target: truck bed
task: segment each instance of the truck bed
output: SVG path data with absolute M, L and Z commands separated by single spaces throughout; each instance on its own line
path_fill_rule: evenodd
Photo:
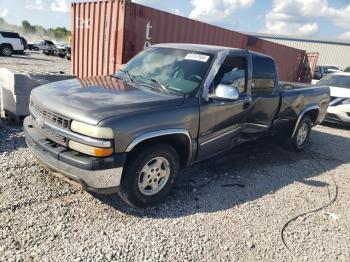
M 279 112 L 277 115 L 277 119 L 296 119 L 304 109 L 311 107 L 318 107 L 320 111 L 319 116 L 320 119 L 324 117 L 327 110 L 327 106 L 323 106 L 329 104 L 330 95 L 330 91 L 329 87 L 325 86 L 315 86 L 310 84 L 298 83 L 280 82 L 281 92 L 281 103 Z
M 287 90 L 294 89 L 307 88 L 314 87 L 314 85 L 308 83 L 292 82 L 283 81 L 279 81 L 280 90 Z

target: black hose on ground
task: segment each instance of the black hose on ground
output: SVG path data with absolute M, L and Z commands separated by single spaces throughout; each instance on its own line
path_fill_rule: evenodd
M 337 199 L 338 195 L 338 186 L 334 178 L 334 175 L 331 174 L 332 179 L 335 190 L 335 193 L 332 199 L 327 203 L 318 208 L 302 213 L 288 220 L 283 226 L 280 233 L 283 244 L 285 247 L 293 257 L 297 259 L 298 258 L 297 256 L 291 249 L 288 245 L 285 239 L 284 234 L 285 229 L 287 228 L 289 224 L 296 220 L 300 217 L 313 213 L 317 212 L 328 207 L 334 203 Z M 310 160 L 316 161 L 322 168 L 323 172 L 327 172 L 327 168 L 319 161 L 313 157 L 313 156 L 310 152 L 304 151 Z M 320 174 L 320 170 L 311 162 L 311 164 L 316 171 Z M 327 186 L 328 196 L 330 196 L 331 195 L 328 187 Z

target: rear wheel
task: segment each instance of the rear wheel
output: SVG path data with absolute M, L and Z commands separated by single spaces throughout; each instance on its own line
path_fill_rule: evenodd
M 3 46 L 0 48 L 1 54 L 4 56 L 8 56 L 6 57 L 12 56 L 13 52 L 12 47 L 7 45 Z
M 291 150 L 295 151 L 299 151 L 303 150 L 306 146 L 309 140 L 310 134 L 311 134 L 312 122 L 311 118 L 308 116 L 304 116 L 301 120 L 299 124 L 293 137 L 288 141 L 287 145 Z
M 119 195 L 129 204 L 135 207 L 145 207 L 162 201 L 170 192 L 175 182 L 175 179 L 179 169 L 179 158 L 175 149 L 171 146 L 167 144 L 159 144 L 148 148 L 144 148 L 132 154 L 132 155 L 126 166 L 121 183 Z

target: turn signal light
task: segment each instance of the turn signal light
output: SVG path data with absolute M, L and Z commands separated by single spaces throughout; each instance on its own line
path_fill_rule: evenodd
M 82 153 L 85 154 L 98 157 L 105 157 L 109 156 L 113 153 L 113 149 L 111 148 L 101 148 L 93 147 L 86 145 L 73 141 L 69 141 L 69 145 L 68 143 L 69 148 Z

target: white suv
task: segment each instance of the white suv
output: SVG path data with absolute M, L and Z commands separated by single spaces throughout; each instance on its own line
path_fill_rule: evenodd
M 6 31 L 0 31 L 0 55 L 6 56 L 10 56 L 14 53 L 22 53 L 24 50 L 24 45 L 22 40 L 19 34 L 14 32 Z

